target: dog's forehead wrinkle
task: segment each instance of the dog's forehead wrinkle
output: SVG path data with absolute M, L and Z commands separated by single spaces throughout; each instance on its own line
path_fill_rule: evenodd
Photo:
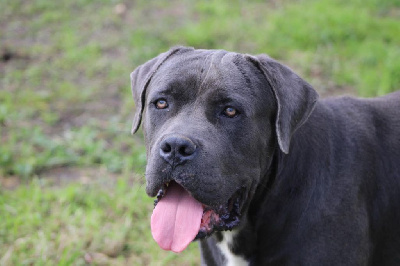
M 207 70 L 205 72 L 204 77 L 201 78 L 201 82 L 199 86 L 199 91 L 210 87 L 210 81 L 212 83 L 220 81 L 222 79 L 229 79 L 241 73 L 233 73 L 238 71 L 233 67 L 235 58 L 240 54 L 225 51 L 221 50 L 217 50 L 212 52 L 206 56 L 204 61 L 204 65 Z
M 263 103 L 267 103 L 274 99 L 267 100 L 268 94 L 259 88 L 264 87 L 260 81 L 250 81 L 249 75 L 246 74 L 246 70 L 241 67 L 234 64 L 230 61 L 229 70 L 224 70 L 225 65 L 215 68 L 215 73 L 209 74 L 210 78 L 203 80 L 201 94 L 205 99 L 201 98 L 203 97 L 198 98 L 198 101 L 212 102 L 235 101 L 242 104 L 245 107 L 251 109 L 257 104 L 263 107 Z M 260 102 L 260 98 L 266 100 Z M 210 77 L 214 75 L 214 79 Z
M 214 58 L 212 53 L 209 53 L 204 60 L 202 69 L 201 70 L 201 74 L 203 74 L 204 75 L 199 75 L 200 82 L 199 85 L 199 91 L 200 91 L 203 85 L 203 84 L 206 80 L 210 71 L 211 67 L 212 67 Z M 202 70 L 206 68 L 208 69 L 205 71 Z M 211 56 L 211 60 L 210 58 Z M 208 63 L 208 67 L 207 65 Z

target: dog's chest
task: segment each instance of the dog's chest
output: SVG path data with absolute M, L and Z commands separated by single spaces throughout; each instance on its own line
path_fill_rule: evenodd
M 221 251 L 225 258 L 225 265 L 228 266 L 244 266 L 249 264 L 244 258 L 240 256 L 233 253 L 231 249 L 233 241 L 234 236 L 235 238 L 236 232 L 234 231 L 226 231 L 222 233 L 223 237 L 223 240 L 217 244 L 217 245 Z

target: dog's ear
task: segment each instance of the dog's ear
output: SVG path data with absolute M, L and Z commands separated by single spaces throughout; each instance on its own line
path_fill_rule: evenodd
M 265 55 L 252 56 L 248 55 L 248 59 L 260 69 L 265 76 L 271 87 L 275 96 L 278 108 L 276 122 L 276 130 L 279 147 L 284 153 L 288 154 L 290 145 L 291 138 L 294 132 L 307 120 L 314 108 L 319 96 L 312 86 L 295 74 L 292 70 L 269 57 Z
M 130 75 L 132 92 L 135 103 L 136 108 L 132 126 L 132 134 L 134 134 L 138 129 L 141 123 L 143 110 L 144 110 L 146 89 L 151 79 L 156 72 L 163 63 L 171 56 L 179 51 L 184 50 L 190 50 L 193 48 L 179 47 L 174 47 L 168 51 L 159 55 L 136 68 Z

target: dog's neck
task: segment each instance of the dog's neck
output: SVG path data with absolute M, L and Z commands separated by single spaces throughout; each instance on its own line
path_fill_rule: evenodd
M 258 187 L 249 206 L 246 206 L 246 210 L 242 217 L 240 227 L 232 231 L 215 233 L 212 240 L 217 245 L 224 256 L 225 265 L 251 265 L 252 258 L 257 252 L 257 244 L 259 240 L 258 238 L 256 226 L 257 216 L 259 215 L 260 205 L 265 204 L 265 195 L 268 194 L 275 184 L 276 176 L 278 169 L 278 163 L 282 155 L 278 147 L 274 154 L 267 171 L 262 179 L 262 183 Z
M 243 256 L 239 254 L 239 255 L 234 253 L 234 245 L 238 232 L 238 230 L 231 230 L 233 231 L 229 231 L 223 232 L 221 234 L 222 238 L 220 242 L 217 245 L 221 251 L 225 258 L 225 262 L 226 266 L 244 266 L 249 264 L 249 262 Z
M 304 135 L 310 136 L 316 131 L 313 126 L 313 120 L 307 126 L 300 128 L 293 137 L 292 153 L 298 155 L 285 154 L 280 150 L 278 145 L 276 144 L 271 161 L 258 186 L 246 211 L 244 219 L 241 224 L 232 240 L 231 251 L 236 255 L 244 257 L 251 262 L 253 257 L 259 252 L 270 253 L 272 258 L 281 245 L 284 245 L 288 232 L 296 226 L 296 221 L 300 220 L 304 211 L 300 206 L 307 206 L 304 201 L 310 200 L 303 195 L 313 195 L 308 191 L 312 190 L 314 180 L 309 179 L 312 174 L 308 175 L 308 169 L 296 169 L 300 165 L 309 165 L 322 158 L 316 157 L 314 153 L 307 154 L 299 152 L 303 147 L 297 143 L 296 137 L 301 136 L 304 140 Z M 307 163 L 299 163 L 299 160 L 305 160 L 310 161 Z M 304 176 L 299 176 L 299 173 L 304 173 Z M 266 239 L 260 239 L 260 236 L 266 237 Z M 304 155 L 299 158 L 298 154 Z M 292 208 L 298 205 L 298 208 Z

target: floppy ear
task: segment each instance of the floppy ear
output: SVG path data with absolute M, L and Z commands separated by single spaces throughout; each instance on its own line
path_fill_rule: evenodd
M 291 138 L 294 132 L 307 120 L 314 108 L 319 96 L 312 86 L 295 74 L 292 70 L 269 57 L 265 55 L 260 55 L 247 57 L 262 71 L 269 83 L 273 91 L 278 106 L 276 122 L 276 131 L 279 145 L 281 150 L 288 155 Z
M 151 79 L 156 72 L 163 63 L 171 56 L 181 50 L 189 50 L 193 48 L 179 47 L 174 47 L 168 51 L 159 55 L 145 63 L 136 68 L 130 75 L 132 92 L 135 103 L 136 109 L 133 121 L 132 128 L 132 134 L 134 134 L 138 129 L 140 125 L 142 117 L 143 110 L 145 105 L 145 99 L 146 89 Z

